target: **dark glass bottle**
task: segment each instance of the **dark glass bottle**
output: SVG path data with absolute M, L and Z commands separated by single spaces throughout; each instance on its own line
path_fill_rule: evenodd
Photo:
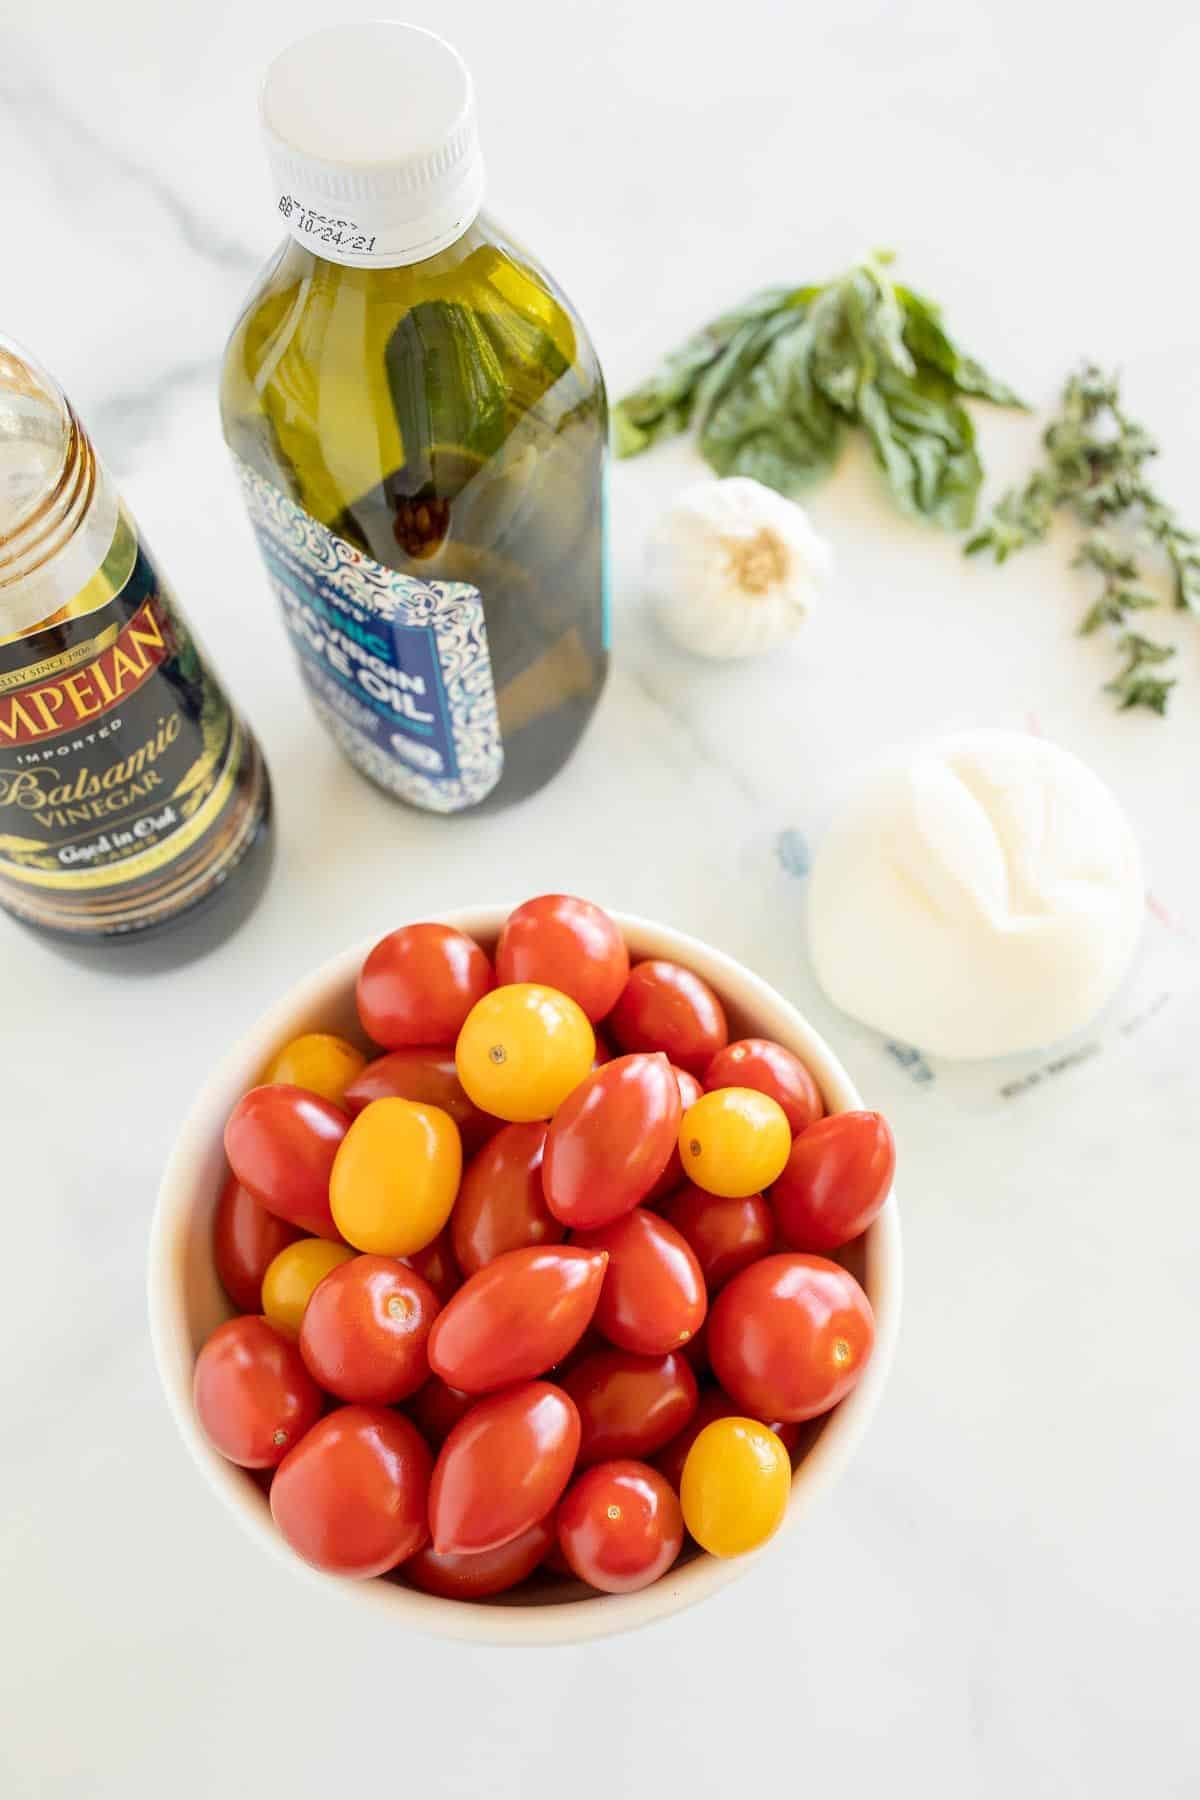
M 171 930 L 172 960 L 183 958 L 232 929 L 262 890 L 271 850 L 269 781 L 257 743 L 230 704 L 72 409 L 50 377 L 16 346 L 0 340 L 0 904 L 23 923 L 81 949 L 138 942 Z M 209 914 L 201 936 L 179 931 Z

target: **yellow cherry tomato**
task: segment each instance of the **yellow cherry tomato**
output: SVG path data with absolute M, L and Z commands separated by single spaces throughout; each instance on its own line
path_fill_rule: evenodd
M 367 1059 L 357 1048 L 342 1038 L 327 1033 L 309 1033 L 292 1040 L 277 1053 L 263 1076 L 264 1084 L 285 1083 L 303 1088 L 339 1105 L 343 1103 L 346 1088 L 364 1067 Z
M 678 1142 L 684 1171 L 688 1178 L 706 1191 L 723 1198 L 743 1198 L 760 1192 L 778 1178 L 788 1161 L 792 1145 L 791 1130 L 782 1107 L 770 1096 L 749 1088 L 725 1087 L 705 1094 L 683 1114 Z
M 428 1246 L 447 1222 L 457 1194 L 463 1165 L 459 1130 L 450 1115 L 438 1107 L 390 1096 L 372 1102 L 357 1116 L 339 1147 L 332 1168 L 329 1193 L 334 1222 L 344 1238 L 361 1251 L 388 1256 L 408 1256 Z
M 493 990 L 476 1003 L 462 1027 L 455 1052 L 458 1076 L 470 1100 L 483 1111 L 510 1122 L 532 1122 L 549 1118 L 592 1069 L 596 1040 L 589 1020 L 577 1002 L 555 989 L 536 984 L 514 983 Z
M 713 1421 L 699 1433 L 687 1455 L 680 1483 L 680 1501 L 687 1530 L 705 1550 L 718 1557 L 736 1556 L 757 1548 L 775 1533 L 787 1512 L 792 1472 L 788 1453 L 778 1436 L 765 1425 L 749 1418 L 725 1417 Z
M 306 1237 L 289 1244 L 274 1257 L 264 1273 L 262 1283 L 262 1309 L 270 1323 L 290 1337 L 298 1336 L 304 1312 L 313 1290 L 331 1270 L 353 1257 L 355 1252 L 346 1245 L 315 1237 Z

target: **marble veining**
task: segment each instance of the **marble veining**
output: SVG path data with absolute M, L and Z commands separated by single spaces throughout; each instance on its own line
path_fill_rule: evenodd
M 25 340 L 68 385 L 205 644 L 264 742 L 279 796 L 279 866 L 259 913 L 217 953 L 168 977 L 78 969 L 0 917 L 6 1272 L 0 1323 L 5 1389 L 0 1526 L 0 1788 L 6 1800 L 184 1800 L 405 1790 L 495 1800 L 730 1794 L 751 1782 L 857 1798 L 898 1791 L 943 1800 L 1182 1800 L 1197 1793 L 1195 1434 L 1200 873 L 1194 784 L 1200 751 L 1200 624 L 1163 617 L 1182 650 L 1170 719 L 1118 718 L 1097 692 L 1109 660 L 1074 634 L 1084 589 L 1062 541 L 996 571 L 965 563 L 957 543 L 897 517 L 858 449 L 810 504 L 837 557 L 832 592 L 795 647 L 760 663 L 711 667 L 665 645 L 639 603 L 640 548 L 656 507 L 699 468 L 682 445 L 613 470 L 615 667 L 591 731 L 562 777 L 512 813 L 452 823 L 397 809 L 358 778 L 314 724 L 243 514 L 217 423 L 215 379 L 225 334 L 277 235 L 253 122 L 258 71 L 288 35 L 334 16 L 328 6 L 64 2 L 6 18 L 0 60 L 0 327 Z M 407 915 L 555 887 L 575 890 L 711 938 L 808 1010 L 897 1132 L 908 1282 L 899 1357 L 878 1421 L 842 1486 L 754 1574 L 702 1609 L 627 1641 L 514 1657 L 363 1629 L 338 1587 L 310 1589 L 245 1542 L 195 1478 L 157 1391 L 145 1325 L 142 1264 L 157 1175 L 190 1093 L 226 1044 L 314 961 Z M 931 0 L 914 10 L 852 0 L 830 13 L 744 0 L 733 29 L 709 29 L 675 0 L 532 0 L 513 10 L 457 0 L 416 16 L 455 37 L 475 71 L 494 203 L 580 304 L 618 393 L 703 317 L 768 281 L 822 278 L 880 239 L 898 248 L 905 276 L 942 300 L 974 350 L 1041 406 L 1082 352 L 1122 365 L 1130 401 L 1163 439 L 1163 484 L 1185 513 L 1200 511 L 1195 234 L 1180 227 L 1179 189 L 1192 165 L 1200 19 L 1173 0 L 1110 19 L 1018 0 Z M 803 943 L 807 860 L 857 763 L 920 732 L 1033 717 L 1113 784 L 1138 826 L 1157 900 L 1131 987 L 1093 1033 L 1011 1070 L 941 1066 L 841 1019 L 815 988 Z M 976 412 L 994 489 L 1024 471 L 1037 422 Z

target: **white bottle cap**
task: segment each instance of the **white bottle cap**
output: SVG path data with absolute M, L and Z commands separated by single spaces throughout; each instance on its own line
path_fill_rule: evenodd
M 293 237 L 320 257 L 357 268 L 418 263 L 454 242 L 471 225 L 482 205 L 484 173 L 478 144 L 473 85 L 459 54 L 433 32 L 398 22 L 378 21 L 329 27 L 306 36 L 281 53 L 269 67 L 261 90 L 260 109 L 279 209 Z

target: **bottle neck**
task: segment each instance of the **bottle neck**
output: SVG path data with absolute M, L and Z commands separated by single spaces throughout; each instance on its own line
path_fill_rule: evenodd
M 70 604 L 101 567 L 112 546 L 118 522 L 119 506 L 117 492 L 74 413 L 68 408 L 65 453 L 54 480 L 39 497 L 23 508 L 19 522 L 6 534 L 0 533 L 0 641 L 19 636 L 46 622 Z
M 483 241 L 481 208 L 475 207 L 468 216 L 456 220 L 450 228 L 419 244 L 387 245 L 380 235 L 370 236 L 370 248 L 359 252 L 329 240 L 323 225 L 314 230 L 306 228 L 313 215 L 298 208 L 285 219 L 289 238 L 319 262 L 339 269 L 382 273 L 434 269 L 451 266 L 476 243 Z
M 372 231 L 369 224 L 356 228 L 349 222 L 338 220 L 326 221 L 309 209 L 294 204 L 286 216 L 287 229 L 293 239 L 320 259 L 343 267 L 373 270 L 382 270 L 413 267 L 433 259 L 448 250 L 471 230 L 478 212 L 457 220 L 446 229 L 415 243 L 403 237 L 391 237 L 385 228 Z

